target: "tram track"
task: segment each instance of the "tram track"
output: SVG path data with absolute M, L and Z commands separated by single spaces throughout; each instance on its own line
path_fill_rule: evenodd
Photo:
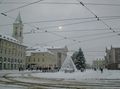
M 46 78 L 42 79 L 44 78 L 30 77 L 32 76 L 27 77 L 23 76 L 19 77 L 13 77 L 7 76 L 10 74 L 6 74 L 1 78 L 0 79 L 0 83 L 3 84 L 9 84 L 22 86 L 29 87 L 37 87 L 35 86 L 40 87 L 52 87 L 57 88 L 55 87 L 60 88 L 68 88 L 72 89 L 70 88 L 74 89 L 78 89 L 77 88 L 81 89 L 81 87 L 118 87 L 115 89 L 120 89 L 120 86 L 117 82 L 107 83 L 102 82 L 104 83 L 89 83 L 81 82 L 69 81 L 65 81 L 62 79 L 57 80 L 55 79 L 44 79 Z M 38 80 L 36 81 L 40 80 L 38 81 L 44 81 L 44 83 L 36 82 L 29 82 L 30 79 L 31 80 L 35 81 Z M 28 82 L 25 82 L 24 79 L 27 80 L 28 80 L 28 81 Z M 88 89 L 90 88 L 85 88 Z M 23 82 L 22 80 L 23 78 Z

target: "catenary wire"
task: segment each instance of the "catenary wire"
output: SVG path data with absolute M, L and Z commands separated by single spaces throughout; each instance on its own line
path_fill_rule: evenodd
M 112 3 L 88 3 L 88 2 L 84 2 L 85 5 L 92 5 L 92 6 L 120 6 L 120 4 L 112 4 Z M 74 3 L 74 2 L 66 2 L 66 3 L 65 2 L 43 2 L 39 4 L 52 4 L 52 5 L 57 4 L 57 5 L 63 5 L 64 3 L 65 5 L 79 4 L 79 3 Z M 25 3 L 28 3 L 28 2 L 16 2 L 14 1 L 14 2 L 11 1 L 11 2 L 9 1 L 9 2 L 6 2 L 5 1 L 0 3 L 0 4 L 25 4 Z M 29 2 L 30 3 L 30 2 Z

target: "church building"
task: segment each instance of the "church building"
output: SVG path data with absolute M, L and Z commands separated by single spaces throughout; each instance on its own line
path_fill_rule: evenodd
M 20 13 L 19 13 L 14 23 L 13 24 L 13 32 L 12 37 L 7 35 L 1 34 L 0 35 L 0 70 L 15 70 L 21 68 L 19 67 L 24 68 L 25 66 L 25 55 L 26 47 L 27 46 L 23 45 L 23 24 L 21 18 Z

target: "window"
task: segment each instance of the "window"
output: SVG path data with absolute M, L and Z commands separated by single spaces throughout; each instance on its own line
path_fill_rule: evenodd
M 5 50 L 5 55 L 6 53 L 6 48 Z
M 0 53 L 2 53 L 2 49 L 0 49 Z
M 30 62 L 30 58 L 28 58 L 28 62 Z
M 18 59 L 13 60 L 16 62 L 17 60 Z
M 7 60 L 7 58 L 4 58 L 4 62 L 8 61 Z
M 35 62 L 35 57 L 33 61 Z
M 38 59 L 38 63 L 40 61 L 39 57 Z
M 6 69 L 6 63 L 4 63 L 4 69 Z
M 0 61 L 2 62 L 2 57 L 0 57 Z
M 10 58 L 8 58 L 8 62 L 10 62 Z
M 58 53 L 58 58 L 62 59 L 61 58 L 61 55 L 62 57 L 61 53 Z
M 15 35 L 17 35 L 17 31 L 15 31 Z
M 11 51 L 9 50 L 11 49 L 8 49 L 8 53 L 9 55 Z
M 44 58 L 43 57 L 42 62 L 44 62 Z

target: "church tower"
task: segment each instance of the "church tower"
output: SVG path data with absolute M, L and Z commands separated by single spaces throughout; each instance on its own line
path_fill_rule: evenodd
M 13 24 L 13 32 L 12 36 L 16 39 L 21 43 L 23 43 L 23 24 L 21 18 L 20 13 L 19 13 L 14 23 Z

